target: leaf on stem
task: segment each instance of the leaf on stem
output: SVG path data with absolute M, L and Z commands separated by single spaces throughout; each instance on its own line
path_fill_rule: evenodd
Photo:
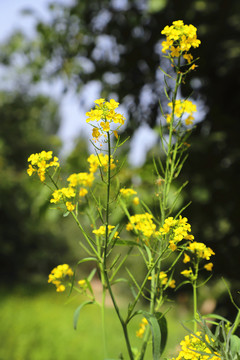
M 77 328 L 77 324 L 79 317 L 81 309 L 85 306 L 89 304 L 90 306 L 90 304 L 94 304 L 94 302 L 92 301 L 86 301 L 82 303 L 75 311 L 73 321 L 73 326 L 76 331 Z
M 151 330 L 152 336 L 152 348 L 153 360 L 159 360 L 159 359 L 161 355 L 161 332 L 160 328 L 159 323 L 155 314 L 152 314 L 145 311 L 142 311 L 142 313 L 147 320 Z

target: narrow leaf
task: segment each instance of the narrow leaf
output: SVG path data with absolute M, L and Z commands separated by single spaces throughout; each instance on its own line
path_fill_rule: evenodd
M 155 315 L 151 314 L 147 312 L 143 311 L 142 313 L 147 320 L 150 326 L 151 331 L 152 335 L 152 348 L 153 360 L 159 360 L 161 353 L 161 333 L 158 321 Z
M 82 303 L 75 311 L 73 321 L 73 326 L 76 331 L 77 328 L 77 324 L 81 309 L 85 306 L 89 304 L 94 304 L 94 302 L 92 301 L 86 301 Z
M 156 312 L 155 314 L 158 321 L 159 327 L 161 332 L 161 336 L 160 353 L 162 354 L 165 348 L 167 343 L 168 331 L 167 323 L 166 318 L 161 312 Z

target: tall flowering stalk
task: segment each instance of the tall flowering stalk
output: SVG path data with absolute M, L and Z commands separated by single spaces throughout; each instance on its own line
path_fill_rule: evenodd
M 177 263 L 181 260 L 190 266 L 181 273 L 185 279 L 178 287 L 188 283 L 193 284 L 194 318 L 198 320 L 197 311 L 197 299 L 198 275 L 200 270 L 212 271 L 213 264 L 209 261 L 214 252 L 204 244 L 194 240 L 188 218 L 181 216 L 186 206 L 176 213 L 176 204 L 179 196 L 186 183 L 179 187 L 174 199 L 170 201 L 170 193 L 173 183 L 179 175 L 186 159 L 189 146 L 186 141 L 190 134 L 197 106 L 188 99 L 178 99 L 179 89 L 189 72 L 197 68 L 190 50 L 199 46 L 200 42 L 197 38 L 196 29 L 193 25 L 185 25 L 180 19 L 164 29 L 161 34 L 166 35 L 162 50 L 174 69 L 174 76 L 164 72 L 166 86 L 169 77 L 174 86 L 166 91 L 170 113 L 165 113 L 162 109 L 162 123 L 159 129 L 163 157 L 153 160 L 157 178 L 156 183 L 158 187 L 159 213 L 152 213 L 133 188 L 120 188 L 115 181 L 120 168 L 115 157 L 117 149 L 121 146 L 119 131 L 125 120 L 124 116 L 117 112 L 119 104 L 116 100 L 100 98 L 95 101 L 95 107 L 86 113 L 87 121 L 92 128 L 92 141 L 96 152 L 88 157 L 89 171 L 71 174 L 64 187 L 60 187 L 56 178 L 59 167 L 58 159 L 49 151 L 31 155 L 28 160 L 30 164 L 28 170 L 30 176 L 37 174 L 42 182 L 49 180 L 48 186 L 52 189 L 51 203 L 63 208 L 65 215 L 71 214 L 82 234 L 81 244 L 89 256 L 78 261 L 78 265 L 87 262 L 95 262 L 102 285 L 102 315 L 105 358 L 107 357 L 107 344 L 105 332 L 105 297 L 108 292 L 121 325 L 129 360 L 143 360 L 152 338 L 152 352 L 154 360 L 159 359 L 165 349 L 167 338 L 167 320 L 161 309 L 167 298 L 167 290 L 174 289 L 177 285 L 173 275 Z M 88 277 L 79 280 L 75 286 L 75 272 L 66 264 L 55 267 L 49 276 L 49 282 L 55 285 L 58 292 L 63 292 L 67 285 L 86 296 L 87 300 L 79 306 L 74 315 L 74 326 L 76 327 L 80 311 L 85 305 L 97 303 L 91 283 L 97 269 L 92 270 Z M 139 282 L 135 274 L 126 268 L 127 283 L 135 288 L 133 297 L 129 302 L 126 314 L 121 311 L 112 285 L 123 280 L 117 276 L 119 271 L 124 268 L 127 259 L 133 250 L 137 251 L 145 267 L 145 277 Z M 141 315 L 140 328 L 135 332 L 140 341 L 139 349 L 133 349 L 129 331 L 133 317 Z M 119 206 L 127 219 L 125 227 L 111 223 L 111 214 L 114 210 L 113 204 Z M 90 221 L 91 227 L 84 228 L 78 215 L 83 203 L 86 207 L 85 212 Z M 113 258 L 113 250 L 119 246 L 127 248 L 126 254 L 122 257 L 119 253 Z M 148 310 L 143 309 L 141 301 L 144 297 L 148 302 Z M 96 179 L 101 182 L 101 197 L 96 186 Z M 130 240 L 125 238 L 127 233 L 131 236 Z M 194 334 L 197 329 L 195 321 Z

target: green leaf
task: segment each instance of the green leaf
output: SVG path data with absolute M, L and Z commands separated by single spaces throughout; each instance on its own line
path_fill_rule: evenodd
M 92 301 L 86 301 L 82 303 L 75 311 L 73 321 L 73 326 L 76 331 L 77 328 L 77 324 L 81 309 L 85 306 L 89 304 L 94 304 L 94 302 Z
M 168 332 L 167 321 L 165 316 L 160 312 L 156 312 L 155 314 L 158 321 L 159 326 L 161 334 L 160 352 L 162 354 L 166 346 L 167 342 Z
M 91 281 L 95 274 L 97 270 L 95 267 L 91 272 L 87 278 L 89 282 Z
M 152 348 L 153 360 L 159 360 L 161 353 L 161 333 L 159 324 L 157 319 L 155 315 L 144 311 L 142 313 L 147 320 L 150 326 L 151 331 L 152 335 Z
M 229 321 L 225 318 L 217 314 L 211 313 L 212 314 L 202 315 L 202 316 L 203 319 L 208 318 L 206 319 L 210 318 L 217 319 L 227 322 Z
M 136 242 L 137 241 L 125 240 L 118 239 L 115 244 L 121 246 L 127 246 L 125 245 L 131 246 L 135 246 L 142 247 L 142 245 L 141 244 Z
M 89 258 L 85 258 L 79 261 L 77 264 L 78 265 L 85 262 L 92 261 L 96 261 L 97 263 L 97 259 L 93 257 L 87 257 Z
M 230 339 L 230 346 L 231 352 L 234 358 L 235 355 L 240 355 L 240 338 L 238 336 L 234 335 L 232 335 Z

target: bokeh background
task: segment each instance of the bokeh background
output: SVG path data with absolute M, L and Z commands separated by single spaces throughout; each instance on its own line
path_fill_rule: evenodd
M 138 185 L 141 196 L 151 205 L 150 194 L 154 194 L 155 175 L 152 170 L 152 156 L 159 154 L 159 140 L 156 129 L 159 124 L 159 98 L 165 110 L 168 104 L 164 94 L 164 82 L 159 66 L 171 72 L 161 54 L 162 28 L 180 19 L 197 27 L 201 45 L 195 52 L 199 67 L 191 73 L 179 96 L 190 96 L 198 106 L 197 123 L 190 140 L 190 154 L 178 182 L 190 181 L 182 195 L 181 204 L 193 202 L 185 211 L 196 239 L 204 242 L 215 250 L 214 275 L 201 294 L 202 306 L 210 297 L 209 308 L 233 319 L 235 311 L 221 279 L 222 275 L 230 285 L 234 299 L 239 305 L 240 273 L 239 267 L 240 255 L 240 148 L 239 144 L 240 124 L 239 106 L 240 92 L 240 4 L 238 0 L 109 0 L 40 1 L 36 3 L 14 0 L 8 8 L 6 3 L 0 5 L 5 20 L 2 24 L 0 51 L 0 210 L 1 315 L 0 359 L 8 360 L 67 359 L 102 359 L 101 337 L 94 353 L 86 328 L 95 329 L 97 338 L 101 327 L 99 310 L 87 311 L 77 332 L 73 332 L 71 325 L 72 311 L 80 301 L 76 299 L 64 307 L 67 297 L 56 295 L 46 282 L 47 275 L 54 266 L 61 263 L 75 264 L 82 254 L 78 244 L 80 236 L 69 218 L 64 219 L 61 213 L 49 208 L 50 193 L 47 188 L 27 176 L 26 172 L 28 155 L 43 150 L 52 150 L 60 157 L 65 174 L 86 169 L 86 158 L 91 149 L 88 138 L 89 130 L 85 124 L 85 115 L 97 97 L 113 97 L 120 102 L 127 121 L 121 136 L 132 138 L 119 154 L 120 159 L 127 158 L 126 166 L 121 179 L 123 185 Z M 174 295 L 183 314 L 190 298 L 187 290 Z M 23 8 L 10 28 L 7 19 L 12 19 L 12 11 Z M 109 307 L 109 324 L 112 329 L 118 326 Z M 174 324 L 175 336 L 169 347 L 173 346 L 180 338 L 182 330 L 177 331 Z M 118 342 L 117 336 L 110 346 L 113 352 Z M 4 23 L 8 30 L 5 35 Z

